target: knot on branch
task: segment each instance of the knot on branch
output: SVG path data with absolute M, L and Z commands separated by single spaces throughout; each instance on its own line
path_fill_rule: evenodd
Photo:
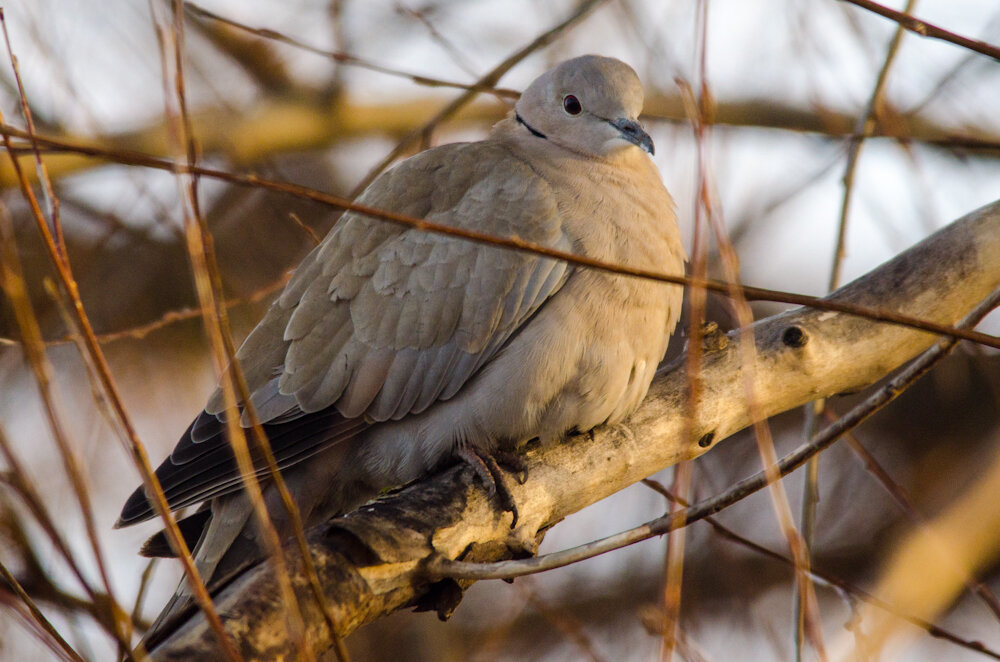
M 781 336 L 781 340 L 784 345 L 793 348 L 803 348 L 807 343 L 809 338 L 805 331 L 800 327 L 792 324 L 784 329 Z

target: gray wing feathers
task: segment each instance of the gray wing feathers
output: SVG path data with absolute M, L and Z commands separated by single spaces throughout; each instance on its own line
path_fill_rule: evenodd
M 288 345 L 282 339 L 283 330 L 287 324 L 290 311 L 284 310 L 276 300 L 270 307 L 264 318 L 236 353 L 251 392 L 261 388 L 276 376 L 276 367 L 283 363 Z M 225 407 L 221 390 L 217 388 L 209 400 L 205 408 L 208 413 L 218 415 L 224 411 Z M 263 398 L 254 397 L 255 404 L 260 410 Z M 266 421 L 271 419 L 260 412 L 261 419 Z
M 259 327 L 239 351 L 262 421 L 316 411 L 334 404 L 344 416 L 384 421 L 423 411 L 436 400 L 451 397 L 568 278 L 569 266 L 551 259 L 410 229 L 350 212 L 305 261 Z M 426 216 L 429 220 L 458 227 L 472 227 L 500 235 L 513 235 L 564 250 L 570 248 L 548 185 L 499 147 L 485 155 L 480 147 L 473 160 L 461 144 L 424 153 L 390 171 L 367 191 L 363 203 Z M 222 409 L 213 397 L 211 413 Z

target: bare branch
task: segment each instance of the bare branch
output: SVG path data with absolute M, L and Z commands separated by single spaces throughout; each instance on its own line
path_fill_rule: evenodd
M 907 30 L 924 37 L 928 37 L 949 42 L 978 53 L 986 55 L 1000 62 L 1000 48 L 991 44 L 979 40 L 967 38 L 916 18 L 907 13 L 897 11 L 868 0 L 843 0 L 894 21 Z

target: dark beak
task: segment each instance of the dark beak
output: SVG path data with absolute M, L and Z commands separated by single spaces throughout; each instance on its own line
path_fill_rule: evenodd
M 619 131 L 624 139 L 638 146 L 651 155 L 654 155 L 654 145 L 652 140 L 649 135 L 645 132 L 637 121 L 622 117 L 614 120 L 609 120 L 609 123 Z

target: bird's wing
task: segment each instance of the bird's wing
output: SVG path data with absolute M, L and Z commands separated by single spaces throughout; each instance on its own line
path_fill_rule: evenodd
M 352 212 L 346 214 L 324 240 L 304 261 L 287 287 L 238 352 L 255 406 L 268 431 L 278 464 L 287 467 L 357 433 L 366 425 L 424 411 L 436 401 L 450 399 L 563 284 L 572 269 L 565 263 L 531 254 L 424 232 Z M 421 217 L 434 222 L 504 236 L 513 236 L 569 251 L 573 248 L 563 229 L 556 201 L 546 182 L 500 146 L 488 142 L 445 146 L 409 159 L 377 179 L 358 202 Z M 173 508 L 240 489 L 240 478 L 222 430 L 224 404 L 218 391 L 157 472 Z M 140 488 L 127 503 L 119 524 L 131 524 L 153 515 Z

